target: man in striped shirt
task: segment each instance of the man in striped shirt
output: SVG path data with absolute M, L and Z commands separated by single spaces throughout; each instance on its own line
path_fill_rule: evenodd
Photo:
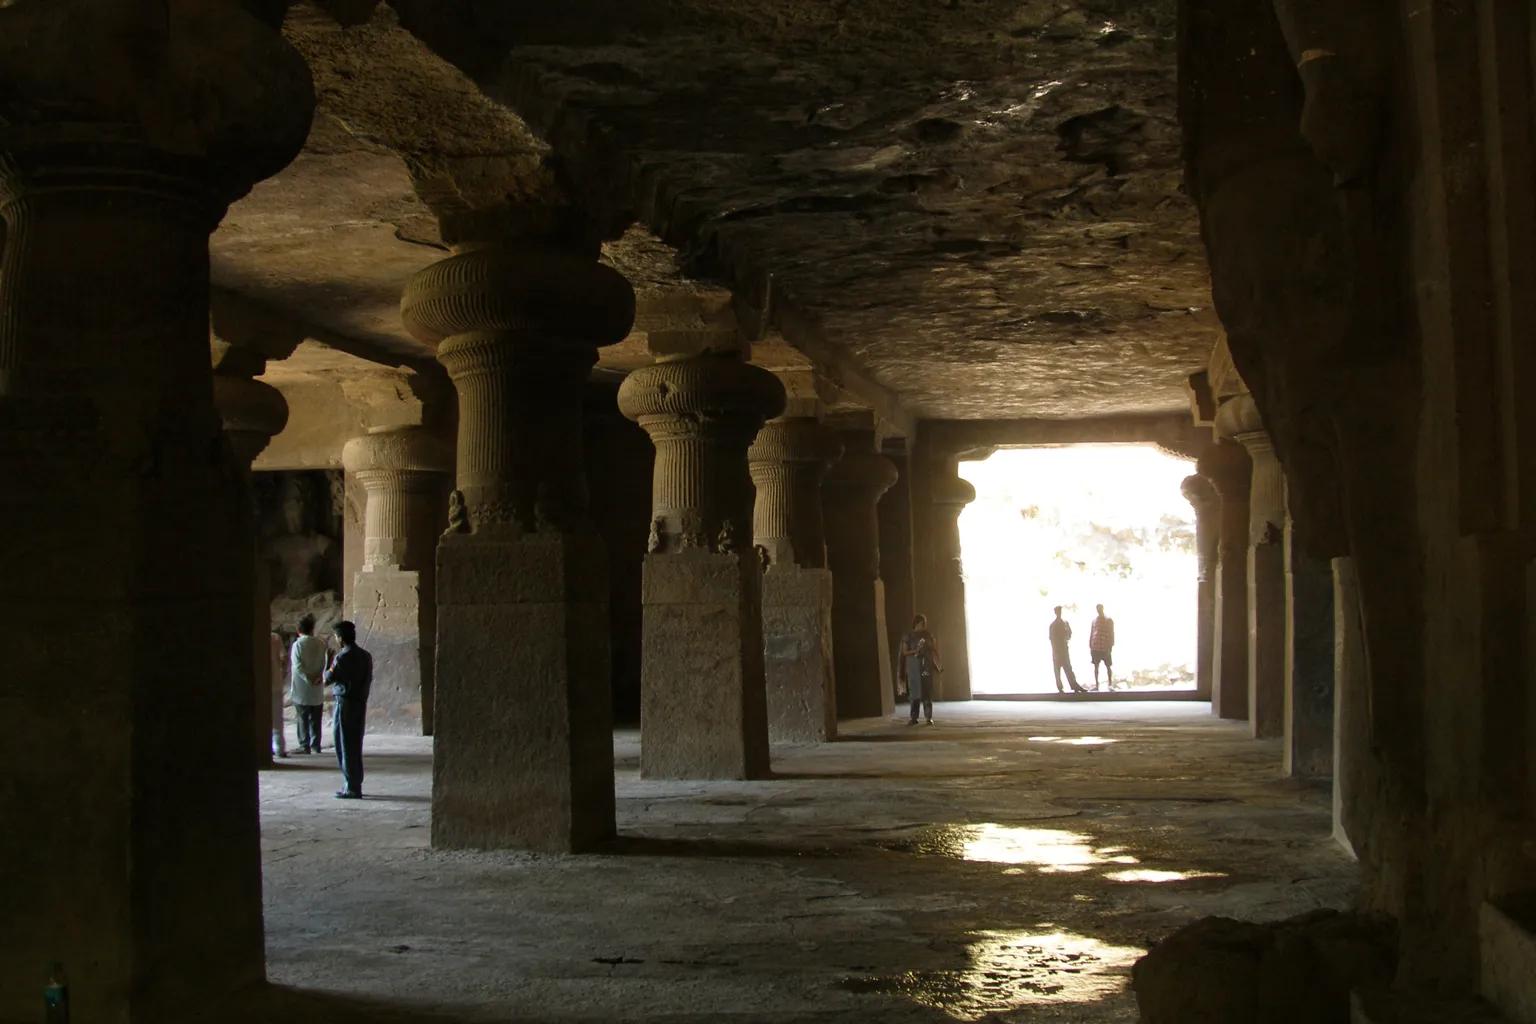
M 1095 690 L 1099 690 L 1099 666 L 1101 661 L 1105 667 L 1109 689 L 1113 691 L 1112 658 L 1112 649 L 1114 645 L 1114 621 L 1105 616 L 1103 605 L 1096 605 L 1097 615 L 1090 626 L 1089 645 L 1095 680 Z

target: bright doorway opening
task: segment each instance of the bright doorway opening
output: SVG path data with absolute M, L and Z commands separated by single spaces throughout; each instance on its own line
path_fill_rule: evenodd
M 1080 684 L 1091 689 L 1094 681 L 1088 641 L 1096 604 L 1114 621 L 1114 677 L 1117 689 L 1147 694 L 1195 689 L 1197 585 L 1193 511 L 1179 488 L 1193 465 L 1149 446 L 1125 444 L 999 450 L 986 460 L 960 463 L 960 474 L 975 487 L 977 497 L 959 517 L 972 691 L 978 695 L 1056 693 L 1048 628 L 1058 604 L 1071 627 L 1070 658 Z

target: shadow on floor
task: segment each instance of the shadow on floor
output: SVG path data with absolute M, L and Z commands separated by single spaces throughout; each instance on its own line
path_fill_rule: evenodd
M 604 844 L 599 852 L 613 855 L 643 857 L 756 858 L 787 858 L 800 856 L 829 857 L 849 856 L 850 851 L 827 846 L 806 846 L 787 844 L 774 844 L 745 840 L 664 838 L 644 836 L 621 835 Z
M 723 1019 L 720 1013 L 646 1015 L 642 1017 L 582 1016 L 559 1014 L 541 1016 L 467 1008 L 454 1009 L 366 998 L 269 984 L 240 1000 L 238 1005 L 216 1015 L 218 1020 L 230 1024 L 621 1024 L 626 1021 L 643 1021 L 647 1024 L 716 1024 Z M 842 1011 L 802 1013 L 729 1013 L 731 1024 L 849 1024 L 887 1018 L 871 1015 L 873 1007 Z M 925 1007 L 903 1007 L 899 1020 L 913 1024 L 953 1022 L 951 1015 Z

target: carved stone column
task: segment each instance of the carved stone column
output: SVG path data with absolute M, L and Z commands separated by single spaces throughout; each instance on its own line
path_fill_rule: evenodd
M 943 668 L 938 677 L 937 698 L 946 701 L 970 700 L 972 695 L 969 671 L 966 602 L 958 517 L 976 496 L 974 486 L 958 475 L 958 460 L 948 459 L 943 462 L 933 480 L 931 493 L 935 516 L 935 586 L 929 597 L 929 622 L 937 637 Z M 920 599 L 918 611 L 924 612 Z
M 436 349 L 459 395 L 456 488 L 450 499 L 449 524 L 438 545 L 432 841 L 437 848 L 503 848 L 573 852 L 614 834 L 606 553 L 589 519 L 582 444 L 582 390 L 599 348 L 626 337 L 634 315 L 633 291 L 619 274 L 597 263 L 597 251 L 545 247 L 474 245 L 419 273 L 406 289 L 401 310 L 407 329 Z
M 1212 484 L 1204 477 L 1194 474 L 1182 481 L 1182 493 L 1191 504 L 1195 514 L 1195 541 L 1197 560 L 1197 694 L 1201 700 L 1211 700 L 1213 691 L 1217 564 L 1219 559 L 1220 522 L 1220 498 Z
M 1332 774 L 1335 701 L 1336 615 L 1334 605 L 1334 576 L 1331 562 L 1312 557 L 1296 540 L 1294 521 L 1286 514 L 1283 541 L 1285 576 L 1285 623 L 1283 733 L 1285 740 L 1282 769 L 1287 776 L 1298 778 L 1326 778 Z
M 910 468 L 906 438 L 887 438 L 881 447 L 897 469 L 897 481 L 880 499 L 878 506 L 881 578 L 885 596 L 887 633 L 885 646 L 892 664 L 893 692 L 901 688 L 894 677 L 898 673 L 900 639 L 909 628 L 915 609 Z
M 1215 582 L 1216 606 L 1214 618 L 1212 711 L 1217 717 L 1234 720 L 1248 720 L 1248 546 L 1251 461 L 1240 444 L 1224 439 L 1211 447 L 1197 460 L 1198 473 L 1210 482 L 1221 499 L 1219 554 Z
M 452 446 L 419 426 L 367 434 L 349 441 L 342 453 L 343 466 L 362 485 L 365 494 L 363 564 L 351 587 L 351 614 L 362 644 L 374 658 L 374 680 L 368 704 L 368 730 L 429 735 L 433 733 L 433 680 L 436 634 L 436 540 L 440 529 L 441 509 L 454 466 Z
M 1242 394 L 1223 404 L 1216 414 L 1217 432 L 1242 444 L 1251 459 L 1248 555 L 1248 679 L 1250 728 L 1254 738 L 1276 738 L 1283 735 L 1286 682 L 1286 609 L 1284 528 L 1285 518 L 1284 475 L 1251 394 Z
M 833 577 L 829 569 L 822 508 L 822 480 L 829 464 L 841 455 L 841 444 L 834 432 L 810 415 L 771 420 L 759 432 L 747 455 L 756 492 L 753 522 L 754 541 L 766 554 L 768 565 L 762 579 L 762 616 L 769 739 L 774 742 L 809 742 L 835 739 L 837 714 L 833 646 Z
M 730 354 L 708 353 L 661 362 L 630 374 L 619 390 L 619 410 L 647 431 L 656 450 L 651 533 L 643 580 L 642 775 L 649 778 L 760 778 L 769 772 L 769 757 L 760 594 L 761 563 L 752 543 L 754 493 L 746 453 L 765 420 L 784 411 L 784 388 L 773 375 Z
M 879 524 L 877 506 L 882 495 L 896 482 L 897 472 L 891 461 L 877 452 L 874 430 L 841 430 L 844 454 L 830 470 L 823 485 L 823 507 L 827 525 L 829 562 L 833 575 L 834 596 L 832 617 L 837 686 L 837 712 L 841 718 L 888 716 L 894 712 L 893 675 L 887 641 L 883 585 L 880 578 Z
M 252 354 L 229 350 L 214 371 L 213 396 L 254 521 L 256 511 L 251 476 L 252 463 L 286 425 L 288 417 L 287 401 L 276 388 L 252 377 L 264 370 L 264 360 Z M 281 719 L 274 721 L 273 690 L 270 647 L 271 619 L 271 591 L 270 570 L 253 532 L 250 556 L 253 569 L 249 616 L 252 648 L 253 752 L 258 769 L 271 769 L 273 762 L 273 730 L 282 727 Z
M 252 529 L 248 498 L 224 440 L 209 378 L 209 239 L 229 202 L 286 164 L 304 143 L 314 102 L 307 69 L 298 54 L 234 3 L 110 6 L 64 0 L 0 8 L 0 478 L 0 621 L 5 622 L 9 739 L 0 749 L 0 880 L 0 1020 L 36 1020 L 40 965 L 56 959 L 77 975 L 71 1002 L 76 1020 L 133 1024 L 185 1020 L 194 1006 L 218 1015 L 235 993 L 262 982 L 264 971 L 257 778 L 252 766 Z

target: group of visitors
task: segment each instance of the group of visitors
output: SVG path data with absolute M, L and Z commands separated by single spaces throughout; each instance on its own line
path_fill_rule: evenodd
M 344 780 L 344 788 L 334 795 L 339 799 L 361 799 L 363 782 L 362 741 L 372 674 L 372 656 L 357 644 L 355 624 L 342 620 L 333 629 L 339 648 L 335 650 L 315 634 L 316 618 L 307 613 L 298 621 L 298 635 L 288 651 L 287 695 L 294 708 L 300 752 L 319 754 L 322 748 L 322 720 L 326 686 L 331 687 L 334 703 L 332 715 L 333 743 Z M 275 756 L 288 758 L 283 712 L 284 674 L 282 667 L 282 638 L 275 632 L 271 634 L 271 655 L 273 682 L 272 736 Z
M 1055 606 L 1055 617 L 1048 629 L 1053 661 L 1054 680 L 1058 692 L 1065 693 L 1062 683 L 1063 673 L 1073 692 L 1089 692 L 1078 683 L 1069 658 L 1069 642 L 1072 636 L 1072 627 L 1063 619 L 1063 606 Z M 1089 651 L 1094 673 L 1094 691 L 1099 691 L 1099 670 L 1101 663 L 1105 670 L 1108 688 L 1112 691 L 1114 687 L 1112 668 L 1112 651 L 1114 644 L 1114 620 L 1104 615 L 1104 605 L 1097 605 L 1095 618 L 1090 626 Z
M 936 677 L 943 670 L 936 638 L 929 628 L 925 615 L 919 614 L 913 617 L 911 628 L 902 638 L 898 659 L 898 677 L 907 680 L 910 700 L 909 725 L 918 725 L 920 709 L 926 724 L 933 725 L 932 694 Z M 1062 606 L 1055 606 L 1055 616 L 1048 629 L 1057 692 L 1066 693 L 1062 681 L 1063 673 L 1073 692 L 1089 692 L 1078 683 L 1070 662 L 1069 647 L 1072 631 L 1070 624 L 1064 619 Z M 1089 650 L 1094 672 L 1094 691 L 1099 690 L 1099 668 L 1103 665 L 1109 690 L 1113 690 L 1112 651 L 1114 644 L 1114 620 L 1104 615 L 1104 605 L 1096 605 L 1097 614 L 1090 627 Z

